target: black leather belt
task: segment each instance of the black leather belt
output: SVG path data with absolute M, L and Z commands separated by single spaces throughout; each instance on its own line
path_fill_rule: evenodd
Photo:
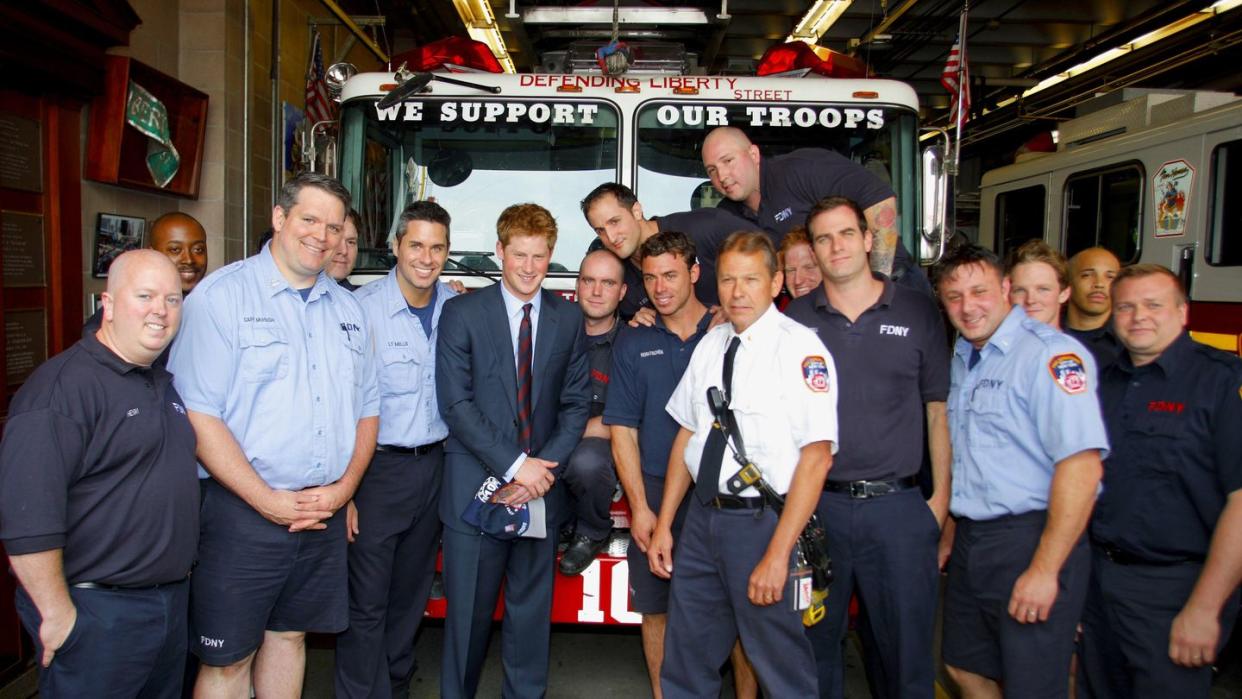
M 74 583 L 72 587 L 82 589 L 112 591 L 139 591 L 152 590 L 174 586 L 185 582 L 189 578 L 183 578 L 176 581 L 147 585 L 136 585 L 132 586 L 114 585 L 92 582 L 84 582 Z
M 443 445 L 444 440 L 413 447 L 408 447 L 393 445 L 388 445 L 380 444 L 376 446 L 376 451 L 386 453 L 391 453 L 421 456 L 428 454 L 436 448 Z
M 915 475 L 903 478 L 887 480 L 825 481 L 824 490 L 828 492 L 847 493 L 851 498 L 860 499 L 867 499 L 882 496 L 917 487 L 918 479 Z
M 1095 548 L 1109 561 L 1118 565 L 1128 566 L 1133 565 L 1158 566 L 1170 566 L 1188 564 L 1197 564 L 1202 563 L 1203 559 L 1191 558 L 1168 561 L 1155 561 L 1141 557 L 1110 544 L 1094 543 Z
M 708 502 L 708 506 L 718 509 L 738 510 L 739 509 L 761 509 L 764 505 L 764 501 L 762 497 L 743 497 L 728 495 L 718 495 Z

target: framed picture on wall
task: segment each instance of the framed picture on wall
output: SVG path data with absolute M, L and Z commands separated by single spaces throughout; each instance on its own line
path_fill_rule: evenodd
M 146 224 L 146 219 L 107 213 L 99 213 L 95 233 L 92 260 L 92 273 L 95 278 L 106 278 L 108 269 L 113 259 L 126 251 L 142 248 Z

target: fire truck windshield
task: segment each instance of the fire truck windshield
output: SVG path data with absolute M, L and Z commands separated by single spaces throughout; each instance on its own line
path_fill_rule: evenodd
M 662 214 L 715 205 L 721 197 L 711 186 L 702 167 L 700 148 L 707 131 L 725 124 L 742 128 L 767 157 L 801 148 L 816 147 L 834 150 L 854 160 L 891 185 L 897 193 L 900 211 L 916 211 L 917 182 L 916 178 L 915 115 L 907 109 L 817 103 L 768 105 L 672 101 L 655 101 L 644 104 L 637 112 L 638 169 L 636 191 L 647 213 Z M 912 236 L 916 216 L 903 216 L 902 236 Z
M 550 271 L 575 272 L 593 233 L 583 222 L 578 202 L 598 184 L 618 180 L 618 116 L 615 105 L 595 100 L 548 100 L 539 102 L 457 97 L 426 97 L 379 110 L 371 99 L 346 103 L 341 115 L 340 179 L 352 191 L 363 222 L 357 271 L 385 271 L 393 265 L 389 242 L 401 211 L 411 200 L 434 199 L 450 212 L 453 259 L 447 271 L 460 264 L 484 272 L 499 269 L 494 257 L 496 218 L 507 205 L 535 201 L 553 213 L 561 228 Z

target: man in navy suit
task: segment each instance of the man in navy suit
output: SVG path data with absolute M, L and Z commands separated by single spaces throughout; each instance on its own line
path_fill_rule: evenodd
M 583 433 L 589 413 L 588 362 L 580 308 L 541 288 L 557 237 L 556 221 L 546 209 L 534 204 L 518 204 L 504 210 L 497 221 L 497 254 L 503 265 L 502 283 L 446 302 L 440 322 L 436 366 L 437 397 L 441 413 L 449 427 L 440 510 L 443 525 L 443 567 L 448 605 L 441 676 L 441 696 L 451 699 L 475 696 L 489 639 L 492 615 L 503 579 L 505 586 L 505 611 L 502 631 L 503 697 L 541 697 L 546 693 L 556 535 L 567 504 L 558 478 Z M 541 499 L 547 517 L 544 537 L 497 539 L 462 518 L 486 478 L 516 484 L 512 505 Z

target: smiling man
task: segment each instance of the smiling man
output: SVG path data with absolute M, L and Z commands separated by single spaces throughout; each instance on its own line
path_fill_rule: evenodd
M 581 208 L 587 221 L 598 237 L 598 245 L 611 251 L 625 262 L 627 292 L 619 307 L 623 318 L 629 319 L 641 308 L 651 306 L 643 282 L 641 245 L 659 232 L 674 231 L 682 233 L 692 241 L 696 249 L 699 272 L 695 282 L 695 295 L 702 303 L 712 306 L 718 303 L 715 275 L 717 252 L 720 245 L 729 234 L 749 227 L 748 222 L 722 209 L 704 208 L 647 218 L 641 203 L 629 187 L 616 183 L 606 183 L 597 187 L 582 200 Z
M 104 688 L 118 696 L 180 698 L 187 639 L 188 576 L 197 544 L 199 507 L 194 462 L 195 436 L 167 370 L 152 363 L 177 332 L 182 300 L 181 285 L 174 267 L 164 256 L 145 249 L 123 253 L 111 263 L 101 328 L 38 367 L 13 398 L 0 451 L 0 536 L 19 583 L 15 597 L 21 621 L 34 641 L 40 667 L 39 694 L 48 697 L 99 696 Z
M 958 519 L 944 600 L 943 660 L 967 699 L 1008 696 L 1065 696 L 1074 636 L 1085 596 L 1090 562 L 1084 531 L 1099 489 L 1102 456 L 1109 450 L 1097 397 L 1095 362 L 1080 344 L 1008 303 L 1009 283 L 995 254 L 975 245 L 965 245 L 948 254 L 933 270 L 933 282 L 950 320 L 959 333 L 952 359 L 948 414 L 952 446 L 952 490 L 950 510 Z
M 582 313 L 578 306 L 541 287 L 557 240 L 557 222 L 547 210 L 535 203 L 508 206 L 498 218 L 496 252 L 502 264 L 501 283 L 454 298 L 445 306 L 437 340 L 436 389 L 439 410 L 449 428 L 440 511 L 443 532 L 443 568 L 447 599 L 440 695 L 452 699 L 476 695 L 492 627 L 492 615 L 504 580 L 505 602 L 502 628 L 503 696 L 540 698 L 546 693 L 549 662 L 550 621 L 557 529 L 567 508 L 561 480 L 569 458 L 584 433 L 589 414 L 588 359 Z M 545 531 L 509 532 L 483 528 L 481 520 L 467 521 L 467 508 L 490 477 L 508 483 L 512 506 L 539 499 L 547 516 Z
M 1035 239 L 1022 244 L 1010 254 L 1006 264 L 1006 273 L 1010 283 L 1009 298 L 1011 303 L 1022 307 L 1029 317 L 1058 329 L 1061 327 L 1061 307 L 1070 296 L 1069 273 L 1064 257 L 1041 240 Z
M 1242 362 L 1235 356 L 1195 342 L 1185 330 L 1189 304 L 1177 275 L 1160 265 L 1138 264 L 1123 269 L 1112 283 L 1113 322 L 1125 352 L 1104 370 L 1100 398 L 1114 452 L 1104 463 L 1104 490 L 1091 525 L 1093 568 L 1080 645 L 1081 689 L 1098 698 L 1205 697 L 1211 690 L 1214 663 L 1237 618 L 1242 567 L 1242 381 Z
M 257 696 L 299 697 L 304 676 L 304 632 L 339 633 L 348 623 L 345 505 L 353 496 L 374 451 L 380 402 L 367 324 L 357 300 L 322 271 L 340 239 L 350 195 L 337 180 L 311 172 L 284 184 L 272 213 L 273 240 L 257 254 L 208 275 L 186 306 L 184 328 L 168 362 L 198 437 L 201 476 L 206 479 L 198 562 L 193 579 L 191 648 L 202 662 L 195 693 L 201 696 L 244 697 L 252 685 Z
M 778 249 L 778 262 L 784 274 L 785 288 L 792 300 L 809 294 L 819 287 L 823 280 L 822 273 L 812 248 L 810 237 L 805 226 L 797 226 L 785 234 Z
M 200 223 L 189 215 L 179 212 L 171 212 L 161 216 L 152 224 L 149 241 L 150 248 L 165 255 L 175 265 L 183 296 L 187 296 L 204 277 L 207 265 L 206 234 Z M 83 336 L 94 334 L 100 328 L 103 321 L 103 309 L 99 308 L 84 324 Z M 172 346 L 170 342 L 152 364 L 162 368 L 166 366 Z
M 444 457 L 443 443 L 449 431 L 436 406 L 435 373 L 437 331 L 444 303 L 457 294 L 439 279 L 450 250 L 450 216 L 438 203 L 419 200 L 408 205 L 398 220 L 392 251 L 397 263 L 384 279 L 361 287 L 356 293 L 373 336 L 366 349 L 378 369 L 381 420 L 376 451 L 348 509 L 350 622 L 337 639 L 335 691 L 338 697 L 407 696 L 414 668 L 414 643 L 432 584 L 441 531 L 438 509 Z
M 190 215 L 179 212 L 171 212 L 161 216 L 153 222 L 150 234 L 150 248 L 166 255 L 176 266 L 183 294 L 188 295 L 204 277 L 208 262 L 205 231 L 202 225 Z

